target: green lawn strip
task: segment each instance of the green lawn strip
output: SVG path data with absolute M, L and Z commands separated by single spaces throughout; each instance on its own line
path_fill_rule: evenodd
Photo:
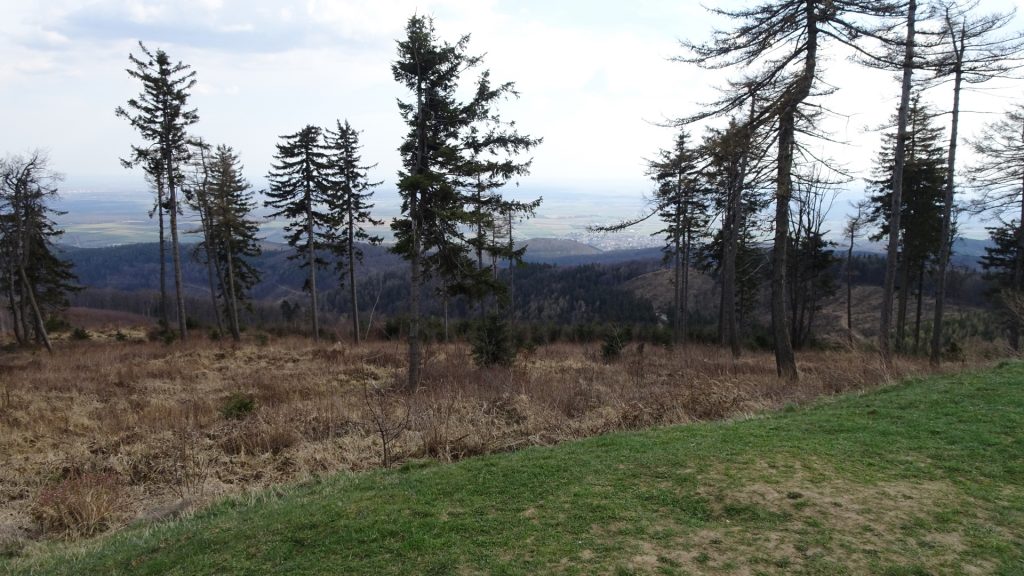
M 557 446 L 475 458 L 451 465 L 413 463 L 397 470 L 338 476 L 265 494 L 255 502 L 228 500 L 187 520 L 134 528 L 86 543 L 38 547 L 0 567 L 16 574 L 479 574 L 591 573 L 726 574 L 742 570 L 754 574 L 835 574 L 1024 573 L 1024 364 L 1012 363 L 990 371 L 922 380 L 748 420 L 683 426 L 605 436 Z

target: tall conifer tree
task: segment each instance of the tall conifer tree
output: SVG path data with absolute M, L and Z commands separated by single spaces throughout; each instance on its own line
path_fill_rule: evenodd
M 380 244 L 382 238 L 367 233 L 365 226 L 380 226 L 384 221 L 375 219 L 371 216 L 373 188 L 381 182 L 371 182 L 368 177 L 368 171 L 375 166 L 363 165 L 360 152 L 359 133 L 346 120 L 344 124 L 336 121 L 336 131 L 327 130 L 325 134 L 325 146 L 327 154 L 328 189 L 325 200 L 331 224 L 330 235 L 330 248 L 336 257 L 336 267 L 342 285 L 348 283 L 354 341 L 359 344 L 361 337 L 357 291 L 356 266 L 363 261 L 363 252 L 358 243 Z
M 482 57 L 467 55 L 468 35 L 451 44 L 437 38 L 431 18 L 416 15 L 408 20 L 405 38 L 398 41 L 398 58 L 391 68 L 395 79 L 410 92 L 411 100 L 399 102 L 399 111 L 409 130 L 399 149 L 403 167 L 399 174 L 398 190 L 402 198 L 402 216 L 391 223 L 397 240 L 394 251 L 410 261 L 410 307 L 408 387 L 418 385 L 421 358 L 419 326 L 421 287 L 431 275 L 438 275 L 447 295 L 475 294 L 500 288 L 489 271 L 480 269 L 472 257 L 473 249 L 466 236 L 466 230 L 474 224 L 466 192 L 473 177 L 480 172 L 469 164 L 472 153 L 467 151 L 467 141 L 473 127 L 494 115 L 488 111 L 501 99 L 515 93 L 512 83 L 491 88 L 485 72 L 468 102 L 458 97 L 461 74 L 482 64 Z M 479 157 L 486 157 L 514 149 L 516 145 L 505 136 L 481 142 Z
M 232 336 L 236 341 L 240 339 L 239 307 L 248 305 L 248 292 L 260 281 L 259 270 L 251 263 L 251 259 L 259 256 L 261 252 L 258 235 L 259 225 L 252 215 L 255 205 L 250 185 L 241 175 L 242 167 L 237 156 L 231 148 L 225 145 L 219 145 L 212 157 L 208 190 L 209 241 L 214 243 L 211 252 L 216 261 L 216 269 L 220 275 L 220 291 Z
M 127 69 L 128 74 L 142 83 L 142 91 L 138 97 L 130 99 L 125 107 L 118 107 L 115 111 L 117 116 L 127 119 L 149 145 L 132 147 L 133 153 L 131 159 L 123 162 L 129 167 L 148 159 L 146 167 L 157 173 L 158 181 L 166 191 L 166 206 L 169 216 L 172 258 L 174 269 L 177 318 L 180 338 L 188 338 L 177 218 L 180 212 L 178 201 L 182 166 L 189 159 L 187 128 L 198 121 L 197 110 L 187 108 L 190 91 L 196 84 L 195 72 L 180 62 L 173 64 L 169 56 L 161 48 L 153 52 L 140 42 L 140 57 L 130 53 L 129 59 L 133 67 Z
M 325 209 L 325 199 L 329 187 L 326 177 L 327 159 L 321 143 L 322 130 L 316 126 L 308 125 L 298 132 L 281 137 L 282 142 L 277 144 L 277 153 L 268 178 L 270 185 L 265 205 L 276 210 L 271 217 L 283 216 L 287 221 L 284 229 L 286 242 L 297 251 L 289 258 L 301 260 L 300 267 L 307 269 L 308 275 L 303 288 L 310 294 L 312 332 L 315 341 L 320 338 L 317 272 L 328 264 L 320 252 L 330 245 L 331 218 Z

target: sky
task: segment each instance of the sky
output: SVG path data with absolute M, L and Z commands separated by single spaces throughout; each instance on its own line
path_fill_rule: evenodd
M 629 3 L 570 0 L 241 0 L 48 0 L 44 2 L 0 1 L 0 154 L 47 149 L 53 168 L 64 174 L 65 197 L 141 206 L 150 201 L 141 172 L 122 169 L 119 162 L 140 139 L 113 111 L 141 88 L 125 71 L 140 40 L 191 66 L 199 78 L 190 101 L 201 117 L 193 132 L 211 142 L 229 144 L 239 152 L 249 181 L 261 189 L 279 137 L 311 124 L 328 127 L 341 118 L 362 131 L 363 159 L 378 165 L 371 175 L 384 182 L 377 194 L 378 208 L 386 218 L 397 214 L 399 201 L 393 185 L 400 160 L 396 150 L 404 133 L 395 100 L 409 97 L 392 77 L 390 67 L 407 19 L 414 13 L 433 15 L 439 36 L 450 41 L 470 33 L 469 51 L 482 55 L 494 81 L 514 81 L 521 98 L 504 103 L 500 111 L 525 133 L 545 139 L 533 153 L 532 172 L 509 189 L 516 198 L 545 197 L 537 219 L 524 226 L 525 236 L 567 236 L 581 233 L 588 224 L 608 223 L 641 213 L 652 186 L 644 174 L 645 161 L 672 143 L 676 131 L 659 124 L 692 113 L 713 97 L 724 76 L 670 60 L 681 54 L 680 39 L 707 40 L 715 27 L 729 26 L 692 0 L 635 0 Z M 814 144 L 822 154 L 856 175 L 867 175 L 880 139 L 876 129 L 898 105 L 898 84 L 891 74 L 865 70 L 848 62 L 845 54 L 832 51 L 823 63 L 828 81 L 836 87 L 826 127 L 842 144 Z M 967 138 L 1023 94 L 1020 83 L 1004 83 L 986 91 L 964 95 L 964 108 L 978 112 L 964 116 L 960 132 Z M 863 194 L 863 183 L 854 181 L 836 201 L 832 226 L 838 232 L 848 202 Z M 986 0 L 985 10 L 1006 10 L 1016 3 L 1005 0 Z M 927 97 L 942 108 L 951 97 L 941 88 Z M 981 224 L 969 225 L 978 237 Z

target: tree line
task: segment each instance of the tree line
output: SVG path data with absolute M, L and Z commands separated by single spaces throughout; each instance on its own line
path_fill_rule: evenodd
M 845 229 L 848 268 L 856 239 L 874 225 L 872 238 L 888 242 L 877 345 L 885 359 L 907 347 L 910 298 L 917 286 L 912 347 L 922 346 L 922 292 L 929 274 L 935 302 L 928 347 L 933 362 L 941 361 L 947 275 L 959 209 L 1000 218 L 991 233 L 996 245 L 984 262 L 1004 288 L 1007 302 L 1024 289 L 1024 109 L 1019 105 L 969 143 L 981 160 L 966 170 L 968 181 L 982 192 L 973 203 L 957 202 L 957 142 L 964 87 L 1014 74 L 1024 50 L 1024 36 L 1006 31 L 1013 13 L 982 13 L 978 2 L 943 0 L 923 7 L 915 0 L 767 0 L 741 9 L 708 8 L 731 23 L 706 41 L 683 40 L 679 63 L 734 72 L 715 100 L 667 124 L 678 131 L 672 147 L 657 152 L 647 166 L 655 188 L 647 215 L 602 229 L 619 230 L 653 217 L 661 220 L 665 259 L 672 271 L 673 308 L 670 320 L 674 343 L 686 345 L 690 272 L 695 266 L 714 272 L 720 284 L 718 340 L 739 356 L 743 318 L 750 314 L 758 276 L 769 280 L 772 338 L 779 377 L 798 379 L 794 350 L 808 341 L 820 303 L 838 289 L 830 270 L 840 258 L 823 225 L 839 188 L 853 180 L 834 160 L 817 156 L 813 143 L 833 138 L 821 129 L 832 88 L 819 64 L 823 58 L 850 54 L 861 65 L 899 74 L 901 102 L 882 140 L 865 199 Z M 508 183 L 530 172 L 529 154 L 542 140 L 522 133 L 500 114 L 500 102 L 518 96 L 513 82 L 495 83 L 481 56 L 470 54 L 468 34 L 451 43 L 437 36 L 431 17 L 410 17 L 390 70 L 407 95 L 397 105 L 407 130 L 398 148 L 402 163 L 397 182 L 402 214 L 390 223 L 396 242 L 391 249 L 409 262 L 409 387 L 419 382 L 421 297 L 466 299 L 482 318 L 514 319 L 514 266 L 523 256 L 514 241 L 514 225 L 534 213 L 540 203 L 507 200 L 500 191 Z M 197 77 L 192 68 L 140 43 L 127 71 L 143 89 L 115 111 L 138 131 L 141 141 L 122 162 L 128 168 L 142 168 L 154 191 L 161 250 L 170 250 L 174 290 L 172 307 L 163 255 L 160 262 L 161 323 L 171 331 L 172 310 L 179 338 L 188 338 L 182 274 L 179 217 L 186 206 L 199 215 L 202 238 L 193 256 L 205 264 L 219 329 L 239 338 L 239 314 L 260 274 L 250 261 L 260 250 L 253 189 L 241 176 L 241 160 L 228 145 L 211 146 L 190 132 L 200 117 L 188 102 Z M 317 273 L 334 261 L 338 284 L 350 287 L 353 340 L 361 339 L 355 269 L 362 256 L 360 244 L 381 242 L 367 228 L 384 224 L 372 216 L 374 182 L 360 152 L 359 131 L 340 119 L 330 129 L 309 125 L 280 138 L 263 203 L 281 220 L 298 267 L 306 271 L 312 337 L 320 338 Z M 7 298 L 26 338 L 40 307 L 31 304 L 29 272 L 17 269 L 27 242 L 24 231 L 9 223 L 4 229 Z M 931 111 L 920 95 L 947 90 L 953 102 L 947 110 Z M 25 214 L 14 200 L 16 184 L 4 185 L 7 214 Z M 764 258 L 756 239 L 771 233 L 770 257 Z M 1009 326 L 1012 346 L 1019 347 L 1020 322 Z M 50 240 L 60 231 L 35 225 Z M 935 122 L 948 116 L 948 134 Z

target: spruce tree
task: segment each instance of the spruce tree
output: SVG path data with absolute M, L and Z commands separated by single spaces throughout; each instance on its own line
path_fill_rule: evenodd
M 378 236 L 371 236 L 364 227 L 369 225 L 380 226 L 384 222 L 371 217 L 373 188 L 381 183 L 368 180 L 368 171 L 375 166 L 362 164 L 360 152 L 359 133 L 346 120 L 344 124 L 337 120 L 335 131 L 326 130 L 325 139 L 328 189 L 325 195 L 326 210 L 331 221 L 330 236 L 330 248 L 336 257 L 336 267 L 341 285 L 348 283 L 353 330 L 353 338 L 356 343 L 361 342 L 361 333 L 357 292 L 356 266 L 363 261 L 363 252 L 358 243 L 379 244 L 382 239 Z
M 179 241 L 178 218 L 180 211 L 178 200 L 182 166 L 189 158 L 187 128 L 198 121 L 197 110 L 188 108 L 189 91 L 196 85 L 195 72 L 180 62 L 173 64 L 167 53 L 160 49 L 153 52 L 140 42 L 141 56 L 128 55 L 133 68 L 127 69 L 128 74 L 142 83 L 142 92 L 135 98 L 129 99 L 126 106 L 115 109 L 116 116 L 127 119 L 149 145 L 132 147 L 133 153 L 131 159 L 123 162 L 126 166 L 132 166 L 147 158 L 152 161 L 146 167 L 158 174 L 166 193 L 166 206 L 169 216 L 172 258 L 174 269 L 177 316 L 180 338 L 187 339 L 187 325 Z M 151 160 L 154 154 L 159 160 Z
M 766 160 L 767 148 L 763 141 L 766 131 L 758 131 L 752 124 L 756 115 L 756 102 L 752 100 L 746 123 L 731 120 L 726 129 L 710 129 L 701 143 L 702 156 L 707 159 L 703 167 L 703 175 L 710 192 L 714 210 L 720 214 L 720 228 L 713 236 L 710 243 L 700 254 L 703 269 L 716 271 L 721 289 L 719 312 L 719 341 L 730 348 L 733 358 L 741 355 L 740 337 L 740 321 L 747 318 L 760 288 L 760 277 L 751 271 L 760 268 L 760 255 L 753 253 L 757 242 L 753 238 L 757 215 L 765 208 L 767 202 L 762 189 L 766 187 L 770 167 Z
M 700 174 L 700 151 L 690 145 L 688 132 L 684 129 L 679 131 L 673 147 L 659 152 L 657 159 L 649 163 L 649 174 L 656 184 L 655 197 L 660 218 L 665 226 L 656 233 L 664 234 L 665 242 L 663 253 L 666 260 L 672 262 L 673 276 L 673 309 L 671 314 L 673 341 L 685 345 L 688 329 L 689 272 L 696 243 L 700 241 L 710 220 L 708 190 Z
M 673 148 L 660 150 L 656 158 L 648 163 L 648 175 L 655 184 L 655 194 L 649 201 L 649 211 L 639 217 L 607 226 L 591 227 L 592 231 L 607 232 L 617 232 L 644 222 L 656 216 L 663 222 L 664 226 L 653 234 L 664 236 L 665 244 L 662 249 L 665 262 L 671 263 L 673 292 L 672 307 L 669 317 L 672 322 L 672 337 L 674 343 L 684 343 L 687 331 L 689 269 L 699 241 L 703 239 L 710 217 L 709 211 L 711 207 L 706 158 L 701 157 L 707 151 L 690 146 L 688 132 L 684 129 L 677 134 Z
M 920 102 L 919 96 L 915 95 L 910 104 L 905 140 L 905 152 L 897 244 L 900 249 L 897 257 L 899 285 L 896 328 L 896 349 L 901 352 L 907 344 L 907 312 L 912 283 L 917 283 L 919 299 L 925 271 L 937 256 L 942 240 L 942 214 L 945 155 L 940 142 L 944 132 L 931 121 L 934 115 L 929 108 Z M 893 218 L 892 201 L 897 133 L 889 132 L 884 135 L 874 170 L 874 178 L 868 182 L 872 202 L 871 219 L 882 228 L 871 238 L 876 241 L 888 237 Z
M 489 274 L 495 280 L 498 275 L 498 261 L 508 261 L 510 272 L 515 263 L 521 260 L 524 249 L 516 249 L 511 237 L 513 220 L 531 217 L 541 203 L 540 199 L 525 202 L 508 200 L 502 196 L 501 189 L 514 178 L 528 174 L 532 160 L 519 158 L 543 141 L 520 133 L 514 123 L 504 121 L 496 108 L 497 100 L 516 95 L 512 82 L 497 86 L 492 85 L 489 71 L 484 71 L 477 80 L 474 112 L 476 116 L 464 134 L 461 145 L 464 157 L 461 180 L 473 235 L 467 239 L 475 254 L 478 272 Z M 494 291 L 491 285 L 482 282 L 473 296 L 480 304 L 481 319 L 486 313 L 487 294 Z
M 212 237 L 212 210 L 209 185 L 211 168 L 210 145 L 198 138 L 192 145 L 193 149 L 192 158 L 182 188 L 186 201 L 199 217 L 203 239 L 193 250 L 193 259 L 206 266 L 208 287 L 217 328 L 218 334 L 225 334 L 218 297 L 220 273 L 217 260 L 214 256 L 215 243 Z
M 511 83 L 489 88 L 489 83 L 479 82 L 469 101 L 459 99 L 460 80 L 463 73 L 482 64 L 481 57 L 467 55 L 468 35 L 451 44 L 437 38 L 431 18 L 416 15 L 408 20 L 405 38 L 398 41 L 398 57 L 392 68 L 394 79 L 410 92 L 411 100 L 398 102 L 400 113 L 409 130 L 399 150 L 403 167 L 399 174 L 398 189 L 402 199 L 402 216 L 391 223 L 397 241 L 392 250 L 410 261 L 409 388 L 418 385 L 421 358 L 419 325 L 421 288 L 432 275 L 438 276 L 447 295 L 476 295 L 500 288 L 489 271 L 480 269 L 472 257 L 473 249 L 465 233 L 474 223 L 466 192 L 474 176 L 481 173 L 466 160 L 473 157 L 466 144 L 473 128 L 494 115 L 488 111 L 502 98 L 514 92 Z M 500 138 L 482 144 L 483 156 L 499 154 L 515 147 Z
M 59 257 L 54 243 L 63 232 L 54 224 L 53 217 L 61 214 L 49 205 L 57 196 L 57 183 L 61 178 L 49 169 L 48 160 L 45 155 L 37 151 L 25 156 L 10 156 L 0 161 L 0 277 L 14 323 L 15 337 L 23 346 L 34 340 L 52 352 L 50 340 L 46 330 L 46 319 L 66 308 L 68 293 L 79 289 L 76 285 L 71 263 Z
M 258 257 L 261 252 L 258 235 L 259 223 L 251 216 L 256 204 L 249 183 L 241 176 L 242 166 L 233 149 L 225 145 L 219 145 L 212 157 L 208 190 L 209 241 L 213 243 L 212 252 L 220 278 L 220 291 L 232 336 L 236 341 L 240 340 L 239 306 L 248 306 L 248 293 L 260 280 L 259 270 L 252 264 L 251 259 Z
M 320 334 L 317 283 L 317 271 L 327 266 L 327 261 L 321 256 L 321 251 L 331 244 L 331 218 L 325 208 L 325 202 L 329 187 L 327 176 L 327 158 L 321 143 L 321 129 L 315 126 L 308 125 L 298 132 L 281 137 L 282 142 L 278 143 L 274 163 L 268 177 L 270 184 L 265 205 L 276 210 L 270 217 L 283 216 L 287 221 L 284 229 L 286 242 L 297 251 L 289 258 L 301 260 L 300 268 L 307 269 L 308 275 L 303 287 L 310 295 L 312 331 L 314 340 L 319 341 Z

